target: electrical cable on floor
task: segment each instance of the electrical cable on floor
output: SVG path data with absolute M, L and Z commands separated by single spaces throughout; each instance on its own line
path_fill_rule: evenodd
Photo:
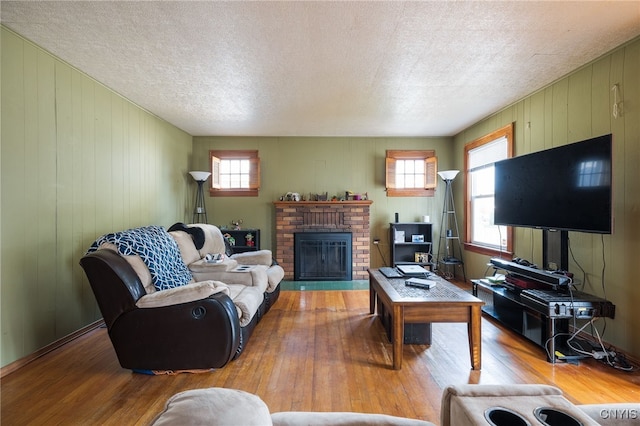
M 627 372 L 634 372 L 638 370 L 638 367 L 631 364 L 623 354 L 616 352 L 613 347 L 606 348 L 601 336 L 594 322 L 600 318 L 593 318 L 581 327 L 572 333 L 559 333 L 548 339 L 545 343 L 545 350 L 549 358 L 552 359 L 549 349 L 549 344 L 551 340 L 563 335 L 570 336 L 566 342 L 567 346 L 577 354 L 584 356 L 586 358 L 592 358 L 610 367 Z M 575 344 L 578 342 L 577 338 L 580 333 L 585 330 L 590 325 L 592 329 L 592 333 L 595 332 L 594 341 L 583 340 L 584 344 L 591 345 L 591 351 L 585 350 L 581 344 Z
M 589 322 L 585 323 L 581 328 L 576 330 L 566 342 L 569 347 L 570 348 L 577 353 L 585 356 L 592 357 L 594 353 L 585 351 L 581 348 L 574 346 L 571 342 L 577 337 L 579 333 L 585 329 L 585 328 L 593 323 L 594 319 L 592 318 Z M 574 317 L 574 330 L 575 328 L 575 315 Z

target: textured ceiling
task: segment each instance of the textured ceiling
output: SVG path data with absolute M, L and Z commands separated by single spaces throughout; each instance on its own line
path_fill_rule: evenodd
M 109 2 L 1 1 L 2 23 L 139 105 L 193 135 L 334 136 L 451 136 L 482 118 L 539 89 L 640 34 L 640 1 L 452 2 L 229 2 L 159 1 Z

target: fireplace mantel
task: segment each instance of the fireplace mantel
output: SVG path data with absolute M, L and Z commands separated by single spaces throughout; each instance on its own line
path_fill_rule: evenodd
M 317 205 L 323 207 L 330 205 L 340 206 L 341 205 L 366 205 L 368 206 L 374 202 L 371 200 L 350 200 L 346 201 L 277 201 L 273 203 L 277 207 L 288 207 L 300 205 L 309 206 Z
M 302 232 L 352 232 L 352 271 L 353 279 L 364 280 L 368 278 L 367 270 L 370 265 L 370 210 L 371 200 L 347 200 L 345 201 L 274 201 L 276 225 L 276 259 L 285 271 L 285 279 L 293 279 L 294 265 L 294 234 Z

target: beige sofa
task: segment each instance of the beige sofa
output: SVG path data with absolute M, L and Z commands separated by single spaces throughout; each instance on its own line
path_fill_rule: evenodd
M 191 234 L 183 231 L 173 231 L 167 232 L 177 244 L 182 260 L 189 270 L 192 278 L 188 285 L 158 292 L 155 287 L 150 272 L 140 256 L 123 256 L 131 265 L 143 284 L 146 294 L 137 303 L 137 307 L 146 308 L 167 306 L 194 300 L 220 292 L 227 294 L 233 301 L 236 307 L 240 326 L 244 327 L 250 324 L 254 317 L 264 315 L 279 297 L 279 284 L 285 275 L 281 266 L 272 264 L 272 255 L 270 250 L 262 250 L 226 256 L 224 238 L 221 232 L 216 226 L 207 224 L 196 224 L 187 226 L 202 229 L 204 236 L 204 245 L 198 250 Z M 208 262 L 205 257 L 221 253 L 222 261 L 218 263 Z M 117 245 L 110 243 L 102 243 L 98 249 L 109 249 L 118 253 Z
M 233 425 L 254 426 L 262 425 L 269 426 L 316 426 L 327 425 L 350 426 L 384 426 L 388 425 L 407 426 L 434 426 L 429 422 L 379 414 L 369 414 L 349 412 L 281 412 L 271 414 L 266 404 L 257 396 L 240 390 L 221 388 L 209 388 L 185 391 L 172 396 L 168 401 L 164 409 L 152 422 L 152 426 L 179 425 L 212 425 L 229 426 Z
M 493 425 L 498 426 L 516 426 L 520 424 L 535 426 L 604 425 L 629 426 L 640 424 L 640 404 L 614 404 L 574 405 L 563 397 L 559 389 L 551 386 L 534 384 L 526 385 L 470 385 L 450 386 L 444 390 L 441 405 L 441 426 Z M 209 388 L 185 391 L 172 396 L 167 402 L 163 411 L 156 416 L 152 423 L 153 426 L 173 425 L 224 425 L 325 426 L 329 425 L 344 426 L 369 425 L 426 426 L 435 424 L 426 421 L 386 415 L 349 412 L 282 412 L 270 413 L 269 408 L 258 396 L 239 390 L 220 388 Z M 522 423 L 507 416 L 488 417 L 493 408 L 501 408 L 519 414 L 526 420 Z M 557 416 L 541 410 L 542 416 L 536 418 L 536 409 L 554 409 L 567 417 Z M 572 423 L 574 418 L 579 423 Z
M 99 306 L 121 366 L 137 371 L 185 370 L 219 368 L 242 353 L 256 325 L 276 301 L 280 291 L 280 281 L 285 274 L 280 266 L 271 264 L 271 253 L 267 250 L 226 258 L 220 263 L 208 263 L 203 260 L 209 253 L 224 252 L 224 240 L 219 230 L 211 225 L 197 225 L 198 230 L 207 232 L 209 236 L 201 238 L 200 250 L 196 249 L 195 241 L 188 232 L 180 231 L 168 232 L 161 226 L 152 225 L 106 234 L 96 239 L 80 262 L 86 274 Z

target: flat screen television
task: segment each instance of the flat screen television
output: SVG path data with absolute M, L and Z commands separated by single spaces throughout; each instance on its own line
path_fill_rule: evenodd
M 612 193 L 612 134 L 598 137 L 500 161 L 495 163 L 495 200 L 494 223 L 500 225 L 606 234 L 611 234 L 613 230 Z

